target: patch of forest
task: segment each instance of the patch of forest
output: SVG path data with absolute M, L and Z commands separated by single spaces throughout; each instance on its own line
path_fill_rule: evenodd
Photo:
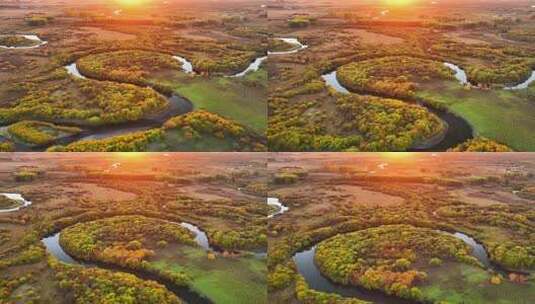
M 79 152 L 100 151 L 112 152 L 118 151 L 196 151 L 201 147 L 206 151 L 216 150 L 221 151 L 227 150 L 232 151 L 264 151 L 265 147 L 261 138 L 252 131 L 233 121 L 203 110 L 199 110 L 172 118 L 165 122 L 161 128 L 154 129 L 98 140 L 86 140 L 75 142 L 66 146 L 60 146 L 50 147 L 51 151 Z
M 289 103 L 287 98 L 270 98 L 270 106 L 273 110 L 269 120 L 268 140 L 270 148 L 276 151 L 404 151 L 412 146 L 444 131 L 445 126 L 439 118 L 421 106 L 397 100 L 365 95 L 352 94 L 347 96 L 335 95 L 335 107 L 336 121 L 330 120 L 327 113 L 318 113 L 313 118 L 306 114 L 312 106 L 321 104 L 319 100 L 305 100 L 299 103 Z M 336 126 L 336 133 L 330 130 Z

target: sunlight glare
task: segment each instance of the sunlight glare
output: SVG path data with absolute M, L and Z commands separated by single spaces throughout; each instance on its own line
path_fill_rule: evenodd
M 413 0 L 384 0 L 386 5 L 391 6 L 407 6 L 412 4 L 417 1 Z
M 124 6 L 132 7 L 136 6 L 140 6 L 147 3 L 150 0 L 115 0 L 119 5 Z
M 406 152 L 383 152 L 385 153 L 380 153 L 381 157 L 385 158 L 386 159 L 393 159 L 391 160 L 397 159 L 401 159 L 403 160 L 410 159 L 416 156 L 417 154 L 418 153 Z
M 119 152 L 115 154 L 118 158 L 127 159 L 140 159 L 145 157 L 147 153 L 143 152 Z

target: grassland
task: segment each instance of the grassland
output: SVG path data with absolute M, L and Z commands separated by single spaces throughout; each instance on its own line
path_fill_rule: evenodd
M 193 103 L 195 108 L 204 109 L 232 119 L 242 124 L 251 128 L 260 134 L 265 133 L 267 126 L 267 109 L 265 105 L 267 81 L 267 74 L 265 70 L 262 70 L 248 74 L 244 80 L 231 78 L 222 77 L 210 79 L 185 79 L 180 82 L 172 84 L 177 93 L 187 98 Z
M 228 304 L 265 303 L 267 296 L 267 289 L 265 285 L 265 276 L 267 272 L 265 264 L 265 260 L 253 257 L 230 258 L 222 257 L 218 257 L 213 260 L 208 259 L 205 251 L 196 248 L 186 247 L 180 248 L 173 248 L 150 262 L 157 268 L 163 270 L 169 270 L 178 273 L 186 273 L 191 279 L 191 285 L 193 289 L 206 296 L 215 303 Z
M 516 284 L 506 280 L 501 280 L 500 284 L 493 284 L 489 283 L 491 279 L 492 275 L 478 267 L 467 265 L 463 265 L 452 263 L 445 263 L 441 267 L 427 271 L 429 282 L 433 282 L 433 284 L 424 284 L 420 289 L 426 298 L 436 299 L 440 299 L 449 303 L 462 303 L 464 302 L 478 304 L 491 303 L 506 304 L 529 303 L 532 291 L 535 286 L 532 282 L 527 284 Z
M 466 119 L 472 126 L 478 135 L 494 139 L 511 147 L 517 151 L 535 151 L 535 139 L 531 134 L 535 127 L 533 116 L 535 112 L 535 105 L 527 96 L 532 88 L 519 91 L 466 89 L 452 80 L 423 85 L 421 90 L 416 93 L 421 98 L 442 104 L 458 115 Z

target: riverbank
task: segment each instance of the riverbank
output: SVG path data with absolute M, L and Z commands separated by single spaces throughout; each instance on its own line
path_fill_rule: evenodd
M 194 236 L 193 240 L 198 247 L 172 244 L 168 244 L 163 248 L 156 250 L 156 255 L 149 258 L 145 267 L 125 267 L 91 258 L 82 260 L 63 249 L 61 244 L 66 241 L 61 236 L 61 232 L 67 230 L 68 234 L 72 228 L 68 227 L 48 237 L 43 238 L 42 241 L 48 252 L 63 263 L 88 267 L 97 267 L 110 270 L 130 273 L 144 280 L 152 280 L 161 284 L 180 298 L 190 303 L 230 303 L 226 299 L 247 299 L 252 297 L 258 297 L 258 288 L 255 288 L 257 294 L 244 297 L 232 294 L 240 289 L 233 284 L 240 282 L 244 283 L 253 278 L 257 281 L 262 272 L 258 267 L 264 264 L 264 259 L 255 255 L 233 256 L 227 256 L 226 253 L 211 246 L 207 234 L 193 223 L 154 219 L 164 224 L 176 225 L 191 232 Z M 234 272 L 230 272 L 234 264 L 241 264 L 236 276 L 226 290 L 216 292 L 217 288 L 211 284 L 206 285 L 204 281 L 209 277 L 212 283 L 215 274 L 220 272 L 228 278 L 235 276 Z M 182 278 L 185 274 L 190 280 L 187 287 L 178 283 L 175 278 Z M 250 275 L 249 279 L 245 279 L 246 274 Z M 223 284 L 221 279 L 217 284 Z M 109 219 L 120 219 L 117 217 Z
M 0 195 L 5 201 L 6 199 L 6 208 L 0 207 L 0 213 L 6 213 L 15 212 L 20 210 L 23 208 L 29 207 L 32 203 L 32 202 L 25 199 L 21 194 L 17 193 L 0 193 Z M 9 200 L 10 201 L 12 202 L 8 204 Z
M 347 285 L 340 284 L 333 281 L 323 273 L 318 266 L 316 250 L 318 245 L 315 245 L 310 248 L 296 253 L 292 258 L 296 265 L 298 273 L 303 277 L 309 287 L 315 290 L 327 293 L 333 293 L 344 297 L 355 298 L 374 303 L 397 304 L 406 304 L 415 303 L 415 301 L 389 295 L 383 291 L 370 289 L 363 286 Z M 471 249 L 470 255 L 476 258 L 483 269 L 474 265 L 467 264 L 463 266 L 471 271 L 473 276 L 479 276 L 478 281 L 485 282 L 489 282 L 493 276 L 499 275 L 503 278 L 507 278 L 509 273 L 505 271 L 503 267 L 496 266 L 490 261 L 489 256 L 483 244 L 479 243 L 473 238 L 461 232 L 450 232 L 435 230 L 439 234 L 450 236 L 460 240 Z M 422 282 L 416 286 L 423 291 L 423 298 L 416 303 L 434 303 L 436 300 L 436 286 L 434 282 L 438 279 L 437 274 L 441 272 L 431 267 L 424 267 L 425 271 L 431 273 L 435 278 L 434 280 Z M 454 297 L 456 292 L 465 293 L 465 288 L 469 288 L 471 282 L 466 281 L 464 287 L 442 292 L 442 297 Z M 525 291 L 522 285 L 516 285 L 513 283 L 502 283 L 506 284 L 510 291 L 522 294 Z M 446 278 L 450 280 L 460 280 L 464 281 L 469 280 L 458 273 L 452 272 Z M 478 303 L 484 295 L 472 292 L 470 296 Z M 437 268 L 448 267 L 458 267 L 453 263 L 449 262 Z M 321 241 L 317 244 L 327 243 L 335 238 L 333 237 L 326 240 Z M 527 275 L 521 273 L 513 272 L 517 275 Z M 493 298 L 499 300 L 504 295 Z M 485 290 L 489 287 L 481 287 Z
M 456 115 L 445 110 L 434 107 L 429 103 L 420 103 L 420 105 L 426 108 L 431 112 L 439 117 L 443 123 L 443 127 L 440 132 L 413 145 L 409 150 L 412 152 L 434 152 L 445 151 L 473 138 L 473 132 L 471 127 L 467 121 Z M 323 74 L 322 77 L 328 86 L 332 88 L 337 92 L 343 94 L 351 94 L 351 91 L 340 83 L 337 77 L 337 70 Z
M 276 211 L 268 215 L 268 218 L 272 218 L 283 214 L 289 210 L 289 207 L 285 206 L 278 198 L 274 198 L 271 197 L 267 198 L 267 202 L 268 206 L 271 206 L 277 209 Z

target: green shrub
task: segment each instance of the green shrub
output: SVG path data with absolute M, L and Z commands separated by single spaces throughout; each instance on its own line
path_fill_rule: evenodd
M 484 137 L 476 137 L 465 142 L 447 151 L 450 152 L 512 152 L 512 149 L 505 145 L 501 144 L 497 142 Z
M 0 152 L 11 152 L 15 150 L 14 144 L 10 142 L 0 142 Z
M 38 176 L 38 173 L 33 171 L 27 170 L 23 170 L 19 172 L 15 172 L 14 175 L 15 181 L 20 182 L 24 182 L 31 181 L 35 180 Z
M 14 139 L 33 145 L 45 145 L 53 142 L 63 136 L 68 136 L 80 133 L 82 130 L 75 127 L 68 127 L 55 125 L 51 123 L 36 121 L 23 121 L 10 125 L 7 129 L 9 133 Z
M 443 261 L 439 258 L 434 257 L 429 260 L 429 265 L 434 267 L 442 265 Z
M 32 17 L 27 17 L 25 20 L 26 24 L 30 26 L 42 26 L 46 25 L 51 21 L 53 20 L 53 17 L 45 16 L 30 16 Z
M 290 173 L 279 173 L 281 174 L 276 174 L 274 178 L 274 183 L 277 184 L 284 184 L 289 185 L 287 184 L 292 184 L 296 183 L 299 179 L 298 175 Z

